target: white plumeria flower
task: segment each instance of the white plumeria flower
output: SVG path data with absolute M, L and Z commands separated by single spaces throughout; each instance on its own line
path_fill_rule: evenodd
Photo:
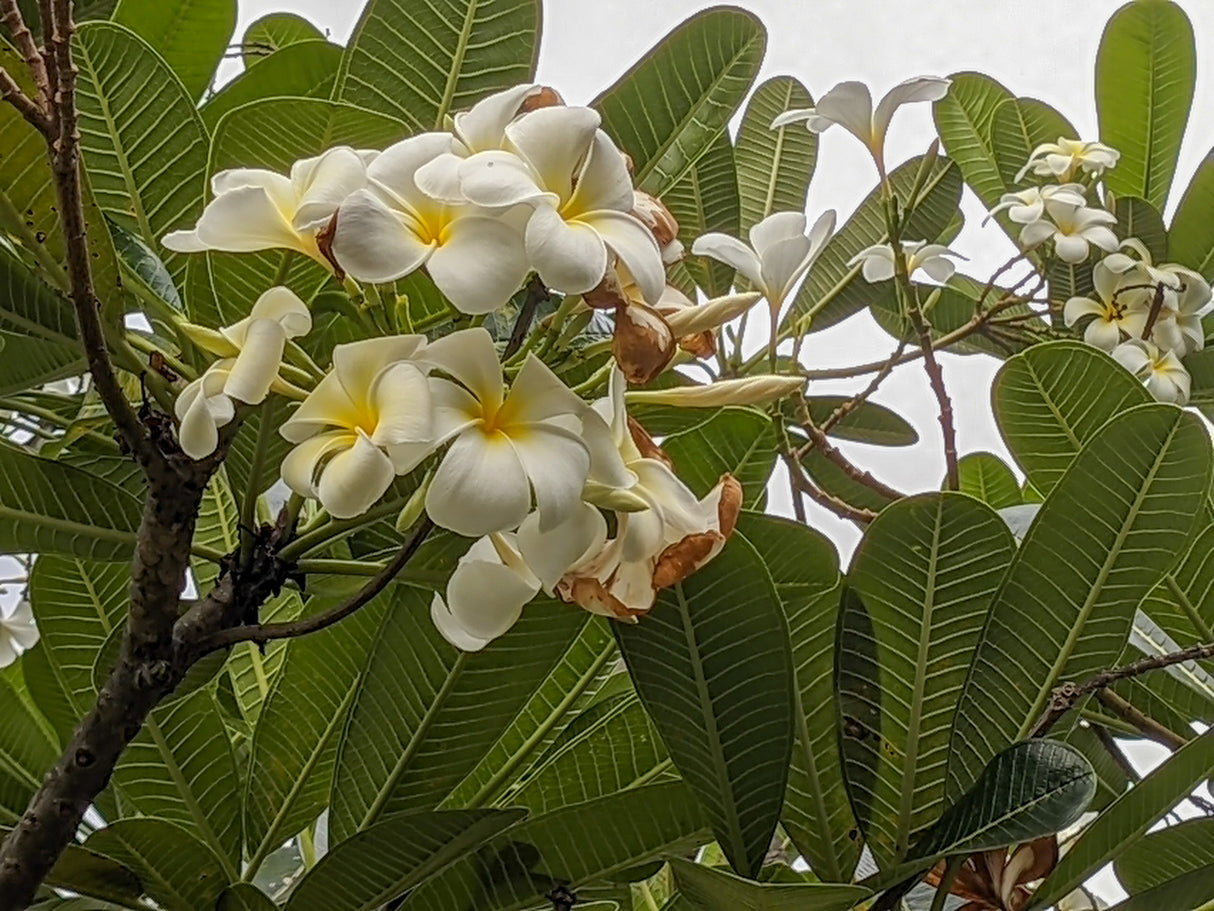
M 801 212 L 783 212 L 773 213 L 754 225 L 749 232 L 750 246 L 726 234 L 714 232 L 703 235 L 695 240 L 692 246 L 692 254 L 710 257 L 729 265 L 748 279 L 766 298 L 773 311 L 777 311 L 791 294 L 800 279 L 810 268 L 833 233 L 836 217 L 835 210 L 827 210 L 807 229 L 807 217 Z
M 490 334 L 480 327 L 455 332 L 430 344 L 425 356 L 430 364 L 448 374 L 450 379 L 431 377 L 436 443 L 451 441 L 426 495 L 426 510 L 435 523 L 470 538 L 517 528 L 531 510 L 533 493 L 542 531 L 547 531 L 567 520 L 577 507 L 590 470 L 590 451 L 583 420 L 587 407 L 541 360 L 529 355 L 506 395 L 502 371 Z
M 938 77 L 922 76 L 909 79 L 893 87 L 880 101 L 874 110 L 870 89 L 862 83 L 854 81 L 841 82 L 829 90 L 813 108 L 786 111 L 775 118 L 770 126 L 774 129 L 803 120 L 810 131 L 820 133 L 837 124 L 859 139 L 869 151 L 877 165 L 880 175 L 885 176 L 884 147 L 886 135 L 894 112 L 904 104 L 937 101 L 945 96 L 951 84 L 950 80 Z
M 317 499 L 335 519 L 361 515 L 385 493 L 395 477 L 411 470 L 434 450 L 430 388 L 426 376 L 428 365 L 417 360 L 426 347 L 423 335 L 405 335 L 364 340 L 335 346 L 332 369 L 280 429 L 282 436 L 297 445 L 282 462 L 282 479 L 296 494 Z
M 1035 148 L 1024 166 L 1014 179 L 1018 183 L 1029 171 L 1038 176 L 1050 177 L 1060 182 L 1069 181 L 1081 170 L 1094 176 L 1099 176 L 1116 165 L 1120 155 L 1118 151 L 1100 142 L 1075 140 L 1060 137 L 1056 143 L 1044 143 Z
M 1183 405 L 1187 403 L 1190 394 L 1191 378 L 1181 361 L 1173 351 L 1162 351 L 1155 344 L 1139 339 L 1131 339 L 1115 348 L 1111 353 L 1112 357 L 1141 381 L 1158 401 Z
M 286 340 L 307 334 L 312 328 L 311 314 L 302 300 L 285 286 L 276 286 L 263 293 L 254 304 L 248 317 L 217 332 L 186 326 L 187 333 L 204 348 L 225 358 L 209 367 L 204 374 L 185 387 L 176 400 L 175 411 L 180 423 L 179 441 L 183 451 L 193 459 L 205 458 L 218 446 L 218 429 L 234 419 L 236 401 L 255 406 L 264 400 L 277 380 Z
M 338 209 L 331 251 L 338 264 L 355 279 L 377 283 L 392 281 L 425 266 L 436 286 L 459 311 L 471 314 L 485 314 L 503 305 L 518 289 L 528 269 L 519 222 L 467 205 L 452 205 L 432 199 L 418 188 L 414 178 L 419 168 L 449 148 L 450 134 L 428 132 L 402 141 L 386 149 L 367 168 L 367 187 L 351 194 Z
M 213 200 L 207 205 L 193 230 L 172 232 L 161 239 L 164 246 L 176 252 L 200 252 L 206 250 L 233 252 L 252 252 L 283 247 L 303 253 L 326 265 L 327 261 L 319 251 L 316 236 L 328 223 L 342 201 L 354 191 L 364 186 L 366 165 L 377 153 L 342 146 L 331 149 L 319 156 L 298 161 L 292 167 L 289 176 L 262 169 L 236 169 L 219 172 L 212 179 Z
M 989 210 L 986 221 L 1000 212 L 1006 210 L 1011 221 L 1022 225 L 1034 222 L 1043 217 L 1046 203 L 1052 200 L 1074 206 L 1083 206 L 1087 202 L 1082 184 L 1068 183 L 1067 184 L 1032 187 L 1022 191 L 1003 194 L 998 205 Z
M 1071 204 L 1060 200 L 1047 200 L 1044 204 L 1045 215 L 1040 219 L 1025 225 L 1020 231 L 1020 243 L 1026 247 L 1033 247 L 1048 240 L 1053 240 L 1055 253 L 1059 259 L 1072 264 L 1083 262 L 1088 257 L 1091 245 L 1107 252 L 1116 251 L 1118 244 L 1117 237 L 1109 226 L 1116 223 L 1116 216 L 1104 209 Z
M 940 244 L 929 244 L 924 241 L 901 241 L 902 251 L 906 258 L 908 277 L 912 277 L 920 269 L 937 282 L 945 282 L 955 273 L 956 265 L 946 257 L 966 258 L 960 254 Z M 892 280 L 896 275 L 895 258 L 892 246 L 888 244 L 877 244 L 861 250 L 848 261 L 849 266 L 861 265 L 863 278 L 870 283 Z
M 633 187 L 625 159 L 609 137 L 599 129 L 600 114 L 586 107 L 543 107 L 523 115 L 505 127 L 505 149 L 478 153 L 458 163 L 458 177 L 464 199 L 486 208 L 503 209 L 522 204 L 533 209 L 525 229 L 526 257 L 548 286 L 564 293 L 579 294 L 592 290 L 604 279 L 613 257 L 618 257 L 636 281 L 649 304 L 657 301 L 665 285 L 665 270 L 660 250 L 652 232 L 631 213 L 634 203 Z
M 1174 350 L 1181 356 L 1201 349 L 1204 345 L 1204 329 L 1201 319 L 1211 300 L 1211 288 L 1201 275 L 1179 264 L 1167 263 L 1155 265 L 1147 247 L 1138 238 L 1127 238 L 1120 248 L 1132 251 L 1134 256 L 1119 252 L 1111 254 L 1102 261 L 1104 265 L 1126 276 L 1126 282 L 1145 286 L 1143 293 L 1147 306 L 1151 305 L 1157 289 L 1162 286 L 1161 307 L 1152 331 L 1152 340 L 1165 349 Z
M 0 605 L 0 668 L 6 667 L 14 663 L 21 654 L 35 645 L 39 639 L 39 633 L 35 624 L 30 601 L 21 599 L 14 607 L 7 610 Z
M 1124 269 L 1119 271 L 1106 259 L 1093 266 L 1092 275 L 1096 298 L 1072 297 L 1064 305 L 1064 319 L 1068 328 L 1087 316 L 1093 317 L 1084 330 L 1084 341 L 1110 353 L 1125 338 L 1139 338 L 1144 331 L 1149 314 L 1151 296 L 1149 290 L 1133 287 L 1139 284 L 1132 276 L 1127 280 Z

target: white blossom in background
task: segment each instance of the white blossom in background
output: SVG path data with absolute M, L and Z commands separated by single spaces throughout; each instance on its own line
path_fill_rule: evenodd
M 1190 376 L 1174 352 L 1162 350 L 1155 344 L 1135 338 L 1125 342 L 1114 349 L 1111 353 L 1114 359 L 1144 383 L 1148 390 L 1158 401 L 1183 405 L 1189 400 L 1191 381 Z
M 1096 177 L 1116 166 L 1120 155 L 1118 151 L 1100 142 L 1075 140 L 1060 137 L 1057 142 L 1041 144 L 1033 150 L 1027 162 L 1015 178 L 1015 182 L 1019 183 L 1030 170 L 1034 175 L 1051 178 L 1061 183 L 1067 183 L 1081 171 Z
M 445 599 L 436 592 L 431 603 L 431 618 L 439 631 L 450 644 L 464 651 L 477 651 L 509 630 L 520 617 L 523 607 L 540 591 L 540 581 L 526 564 L 517 548 L 517 536 L 512 533 L 495 533 L 479 538 L 459 560 L 447 584 Z
M 1158 289 L 1161 294 L 1160 310 L 1152 331 L 1152 340 L 1162 348 L 1176 351 L 1180 357 L 1203 348 L 1205 334 L 1201 319 L 1211 302 L 1211 287 L 1199 273 L 1175 263 L 1155 264 L 1147 247 L 1138 238 L 1127 238 L 1120 246 L 1131 253 L 1117 252 L 1105 257 L 1102 263 L 1122 275 L 1124 283 L 1146 286 L 1141 293 L 1149 307 Z
M 1044 218 L 1046 203 L 1052 201 L 1074 206 L 1082 206 L 1086 204 L 1086 197 L 1084 188 L 1081 184 L 1067 183 L 1066 184 L 1031 187 L 1022 191 L 1006 193 L 1001 196 L 1000 203 L 989 210 L 986 221 L 1001 211 L 1006 210 L 1011 221 L 1018 224 L 1028 224 Z
M 437 287 L 458 310 L 471 314 L 484 314 L 504 305 L 520 286 L 528 270 L 522 235 L 522 220 L 468 205 L 439 202 L 421 191 L 414 180 L 418 169 L 449 149 L 451 138 L 447 133 L 423 133 L 389 147 L 367 167 L 367 187 L 354 192 L 338 207 L 331 247 L 333 258 L 354 279 L 376 283 L 395 280 L 424 266 Z
M 40 637 L 35 622 L 29 600 L 22 600 L 13 606 L 7 608 L 0 604 L 0 669 L 13 664 L 22 653 L 35 645 Z
M 947 94 L 951 81 L 941 77 L 922 76 L 909 79 L 893 87 L 878 103 L 874 109 L 870 89 L 862 83 L 854 81 L 841 82 L 829 90 L 813 108 L 788 110 L 777 116 L 770 125 L 774 129 L 803 121 L 811 132 L 820 133 L 834 125 L 841 126 L 862 142 L 871 154 L 883 179 L 886 173 L 884 154 L 885 139 L 892 118 L 897 109 L 905 104 L 940 100 Z
M 1149 290 L 1138 287 L 1142 283 L 1132 274 L 1127 278 L 1126 269 L 1118 269 L 1119 262 L 1110 263 L 1110 256 L 1093 266 L 1092 274 L 1095 298 L 1078 296 L 1070 298 L 1065 304 L 1063 313 L 1066 326 L 1071 327 L 1088 317 L 1092 317 L 1084 329 L 1084 341 L 1109 353 L 1126 338 L 1139 338 L 1145 329 L 1149 313 L 1152 294 Z
M 1055 254 L 1062 261 L 1073 264 L 1082 262 L 1088 258 L 1092 245 L 1107 252 L 1116 251 L 1119 241 L 1110 226 L 1116 225 L 1116 216 L 1104 209 L 1073 204 L 1057 199 L 1044 201 L 1044 216 L 1023 226 L 1019 238 L 1024 247 L 1034 247 L 1047 241 L 1053 241 Z
M 937 282 L 945 282 L 954 274 L 956 266 L 948 257 L 966 258 L 942 244 L 929 244 L 924 241 L 902 241 L 901 245 L 906 261 L 908 277 L 913 277 L 917 271 L 922 271 Z M 848 261 L 849 266 L 861 265 L 861 272 L 866 281 L 873 283 L 894 279 L 896 273 L 894 249 L 888 244 L 877 244 L 861 250 Z
M 186 253 L 213 250 L 231 252 L 253 252 L 276 248 L 295 250 L 328 265 L 318 246 L 317 235 L 329 222 L 343 200 L 366 183 L 366 164 L 379 153 L 343 147 L 330 149 L 321 155 L 295 162 L 288 176 L 264 169 L 244 168 L 221 171 L 212 178 L 213 200 L 206 206 L 193 230 L 173 231 L 162 239 L 164 246 L 173 251 Z
M 282 479 L 296 494 L 317 499 L 336 519 L 361 515 L 383 495 L 395 477 L 414 469 L 433 449 L 433 416 L 426 364 L 419 361 L 427 340 L 421 335 L 405 335 L 370 339 L 336 346 L 333 352 L 333 368 L 279 430 L 283 437 L 296 445 L 282 462 Z

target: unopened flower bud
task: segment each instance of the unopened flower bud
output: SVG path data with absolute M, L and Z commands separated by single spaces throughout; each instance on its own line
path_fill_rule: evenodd
M 751 377 L 717 381 L 711 384 L 682 386 L 668 389 L 631 391 L 627 393 L 628 404 L 656 404 L 689 407 L 714 407 L 756 405 L 770 402 L 801 389 L 805 382 L 804 378 L 787 376 L 762 375 Z
M 411 495 L 396 519 L 395 526 L 397 531 L 403 533 L 412 527 L 421 515 L 425 508 L 425 501 L 433 476 L 433 472 L 428 472 L 418 487 Z
M 239 352 L 239 347 L 234 344 L 219 331 L 193 323 L 183 321 L 177 324 L 177 328 L 192 342 L 201 349 L 211 354 L 221 357 L 235 357 Z
M 759 292 L 749 292 L 718 297 L 699 305 L 694 305 L 663 312 L 664 317 L 677 337 L 715 329 L 748 311 L 763 296 Z
M 615 329 L 612 346 L 612 352 L 618 365 L 629 383 L 639 385 L 649 382 L 668 366 L 675 352 L 675 337 L 662 316 L 655 309 L 643 304 L 631 303 L 617 308 L 615 318 Z

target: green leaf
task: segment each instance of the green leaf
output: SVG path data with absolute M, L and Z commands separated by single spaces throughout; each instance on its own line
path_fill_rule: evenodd
M 1202 530 L 1176 569 L 1155 588 L 1141 607 L 1182 648 L 1214 640 L 1214 525 Z
M 1074 890 L 1106 863 L 1120 855 L 1141 838 L 1148 828 L 1188 794 L 1214 767 L 1214 728 L 1187 743 L 1111 805 L 1086 829 L 1035 893 L 1031 908 L 1044 908 Z
M 473 853 L 488 840 L 526 816 L 523 810 L 458 810 L 392 816 L 358 833 L 332 850 L 299 883 L 286 906 L 289 911 L 372 911 L 425 881 L 465 855 Z
M 234 785 L 239 779 L 229 739 L 214 696 L 209 689 L 199 689 L 187 697 L 156 709 L 148 718 L 139 736 L 127 747 L 112 776 L 124 799 L 143 815 L 176 824 L 207 845 L 230 876 L 238 879 L 242 836 L 239 794 Z
M 54 291 L 0 244 L 0 345 L 5 351 L 0 360 L 0 395 L 6 395 L 82 373 L 87 367 L 75 335 L 74 318 L 70 309 Z
M 800 884 L 763 884 L 742 879 L 726 871 L 707 867 L 678 858 L 671 858 L 669 863 L 683 901 L 698 911 L 845 911 L 870 895 L 869 889 L 861 886 L 814 883 Z
M 1117 234 L 1124 238 L 1136 237 L 1145 244 L 1155 263 L 1161 263 L 1168 260 L 1168 239 L 1167 230 L 1159 210 L 1143 199 L 1132 196 L 1117 196 L 1115 200 L 1115 208 L 1118 221 L 1117 226 Z
M 444 129 L 444 115 L 467 108 L 491 93 L 532 80 L 538 53 L 541 13 L 539 0 L 454 0 L 439 5 L 408 0 L 372 0 L 361 13 L 346 52 L 334 97 L 393 117 L 415 131 Z
M 1013 745 L 995 755 L 971 788 L 941 816 L 939 820 L 913 848 L 911 857 L 925 859 L 947 855 L 970 854 L 1021 843 L 1058 832 L 1077 821 L 1086 809 L 1096 789 L 1096 775 L 1083 755 L 1067 744 L 1052 740 L 1032 740 Z
M 400 911 L 516 911 L 542 904 L 544 895 L 560 882 L 575 893 L 590 883 L 600 881 L 672 853 L 685 853 L 709 840 L 705 819 L 694 797 L 682 782 L 670 782 L 629 790 L 539 816 L 511 829 L 474 854 L 468 854 L 438 877 L 417 888 L 404 902 Z
M 1106 186 L 1116 194 L 1142 197 L 1160 211 L 1165 208 L 1191 106 L 1196 80 L 1196 52 L 1192 26 L 1181 8 L 1169 0 L 1136 0 L 1117 11 L 1106 25 L 1097 56 L 1095 72 L 1096 102 L 1101 140 L 1122 153 L 1116 167 L 1103 176 Z
M 162 59 L 137 35 L 122 25 L 106 22 L 81 24 L 75 35 L 73 50 L 80 73 L 77 94 L 83 160 L 101 211 L 143 239 L 154 250 L 161 251 L 160 240 L 170 230 L 192 226 L 202 210 L 206 167 L 206 132 L 191 97 Z M 164 262 L 175 283 L 181 285 L 187 256 L 166 252 Z
M 15 826 L 25 811 L 30 798 L 37 790 L 45 773 L 58 759 L 58 749 L 52 742 L 34 714 L 26 707 L 12 685 L 6 680 L 0 677 L 0 704 L 5 708 L 0 714 L 0 825 Z
M 182 310 L 182 303 L 178 291 L 161 258 L 139 237 L 107 217 L 107 224 L 123 269 L 124 279 L 142 286 L 141 294 L 149 294 L 178 310 Z
M 209 129 L 214 129 L 223 115 L 241 105 L 276 96 L 304 97 L 323 99 L 328 98 L 334 85 L 342 54 L 341 47 L 325 40 L 310 40 L 291 44 L 260 60 L 256 67 L 247 69 L 207 100 L 199 112 Z
M 1065 738 L 1065 742 L 1079 750 L 1091 764 L 1097 777 L 1097 789 L 1088 811 L 1100 812 L 1121 795 L 1132 784 L 1123 767 L 1106 748 L 1090 726 L 1074 726 Z
M 638 693 L 667 746 L 676 768 L 700 801 L 713 824 L 714 834 L 734 869 L 752 877 L 760 868 L 782 807 L 793 738 L 794 673 L 787 624 L 778 595 L 754 547 L 735 536 L 717 558 L 671 590 L 664 591 L 651 613 L 636 625 L 617 624 L 614 631 Z
M 935 493 L 906 498 L 887 507 L 867 529 L 848 574 L 849 596 L 843 599 L 835 657 L 838 697 L 842 722 L 842 756 L 849 797 L 867 843 L 882 869 L 903 859 L 918 835 L 939 817 L 944 807 L 953 708 L 965 682 L 969 657 L 979 638 L 988 607 L 1016 547 L 1006 524 L 990 508 L 960 493 Z
M 748 103 L 738 130 L 734 153 L 741 212 L 739 231 L 748 231 L 753 225 L 774 212 L 804 209 L 807 191 L 815 169 L 818 137 L 799 123 L 772 130 L 771 123 L 777 115 L 787 110 L 813 107 L 814 101 L 800 80 L 790 76 L 775 76 L 756 87 Z
M 909 446 L 918 442 L 919 435 L 912 425 L 898 413 L 887 407 L 870 401 L 866 401 L 851 410 L 829 430 L 828 435 L 836 439 L 886 446 Z M 814 423 L 820 426 L 841 406 L 852 401 L 852 397 L 840 395 L 814 395 L 805 398 Z
M 561 655 L 589 618 L 563 604 L 533 602 L 512 631 L 478 654 L 458 652 L 444 641 L 429 617 L 430 593 L 398 586 L 394 594 L 395 603 L 380 628 L 352 705 L 339 750 L 331 799 L 330 834 L 336 844 L 390 814 L 433 809 L 472 770 L 560 659 Z M 412 685 L 403 693 L 399 681 L 408 678 Z
M 241 882 L 231 886 L 223 892 L 216 907 L 216 911 L 276 911 L 277 905 L 263 892 L 252 884 Z
M 1033 347 L 1009 359 L 996 375 L 991 393 L 995 416 L 1004 440 L 1032 485 L 1045 496 L 1049 494 L 1079 451 L 1111 417 L 1152 399 L 1141 383 L 1100 350 L 1076 341 L 1054 341 Z
M 69 844 L 44 879 L 43 886 L 64 890 L 104 901 L 102 905 L 83 899 L 77 899 L 81 904 L 74 907 L 76 911 L 93 911 L 118 907 L 139 909 L 144 907 L 140 899 L 143 891 L 141 883 L 132 871 L 119 863 L 77 844 Z M 12 830 L 0 823 L 0 840 Z M 37 908 L 50 907 L 44 904 L 30 906 Z M 111 906 L 110 900 L 120 904 Z
M 766 42 L 765 30 L 756 16 L 738 9 L 717 7 L 692 15 L 664 38 L 591 104 L 603 114 L 603 128 L 634 161 L 634 181 L 638 189 L 663 197 L 713 145 L 748 92 L 762 60 Z
M 241 41 L 242 61 L 247 69 L 259 62 L 263 62 L 278 51 L 294 44 L 315 40 L 324 40 L 325 36 L 312 22 L 300 15 L 288 12 L 276 12 L 261 16 L 247 27 Z
M 0 445 L 0 553 L 59 553 L 106 561 L 126 560 L 132 553 L 141 512 L 141 503 L 135 496 L 82 470 L 29 455 L 10 445 Z
M 802 456 L 801 463 L 813 482 L 825 492 L 855 507 L 869 510 L 875 513 L 880 511 L 890 504 L 891 500 L 871 487 L 849 476 L 845 470 L 827 457 L 820 447 L 815 446 Z M 796 432 L 790 432 L 790 437 L 795 444 L 802 444 L 809 439 Z
M 835 882 L 849 882 L 859 856 L 862 841 L 845 790 L 839 753 L 833 676 L 824 670 L 832 665 L 840 590 L 837 552 L 825 537 L 801 524 L 757 513 L 742 513 L 737 530 L 760 553 L 772 579 L 789 626 L 796 680 L 794 696 L 794 740 L 782 824 L 819 879 Z
M 959 72 L 949 77 L 952 83 L 947 94 L 933 104 L 933 118 L 947 156 L 957 163 L 967 185 L 972 188 L 984 206 L 989 209 L 998 204 L 1002 195 L 1008 191 L 1009 184 L 1000 171 L 991 134 L 996 112 L 1000 105 L 1014 97 L 1006 87 L 987 75 L 975 72 Z M 1010 221 L 1003 220 L 1000 224 L 1009 225 Z
M 132 819 L 117 822 L 92 834 L 85 843 L 88 849 L 117 861 L 130 869 L 139 879 L 146 895 L 167 911 L 197 911 L 214 906 L 229 881 L 218 859 L 208 847 L 177 826 L 159 819 Z
M 798 326 L 815 331 L 837 323 L 868 306 L 884 292 L 879 285 L 872 285 L 860 277 L 860 265 L 849 266 L 848 261 L 864 248 L 887 241 L 881 187 L 876 187 L 826 245 L 802 284 L 785 319 L 785 325 L 794 330 Z M 943 232 L 958 209 L 962 185 L 961 173 L 953 163 L 942 157 L 934 162 L 915 199 L 908 199 L 924 159 L 917 156 L 893 170 L 889 176 L 891 186 L 902 202 L 903 210 L 914 208 L 907 218 L 905 237 L 932 242 Z
M 367 661 L 368 651 L 391 603 L 391 598 L 383 596 L 330 628 L 290 642 L 255 727 L 243 802 L 245 835 L 250 857 L 259 861 L 316 818 L 326 805 L 337 751 L 338 738 Z M 314 597 L 309 603 L 309 614 L 325 608 L 322 600 Z
M 769 419 L 756 409 L 729 407 L 709 414 L 703 422 L 689 429 L 667 436 L 662 445 L 671 460 L 680 479 L 698 496 L 702 497 L 717 484 L 722 474 L 729 472 L 742 484 L 745 502 L 749 507 L 761 502 L 776 459 L 775 436 Z
M 1125 850 L 1114 858 L 1114 867 L 1118 878 L 1128 891 L 1133 894 L 1144 892 L 1197 869 L 1206 868 L 1214 869 L 1214 818 L 1197 818 L 1183 821 L 1143 836 L 1127 846 Z
M 225 666 L 231 678 L 235 699 L 244 717 L 251 725 L 256 722 L 266 698 L 284 663 L 288 642 L 280 640 L 266 644 L 264 650 L 253 643 L 243 643 L 232 650 Z M 262 622 L 282 622 L 296 619 L 303 611 L 302 599 L 295 591 L 284 591 L 281 595 L 262 607 L 259 615 Z
M 1055 143 L 1060 137 L 1075 138 L 1078 134 L 1063 115 L 1046 103 L 1034 98 L 1017 97 L 1004 100 L 996 108 L 990 126 L 990 142 L 1001 179 L 1007 188 L 1036 183 L 1035 178 L 1030 174 L 1018 181 L 1016 177 L 1036 147 L 1044 143 Z
M 1011 506 L 1020 505 L 1023 501 L 1020 485 L 1011 469 L 996 456 L 988 452 L 974 452 L 962 457 L 958 463 L 960 482 L 960 491 L 980 500 L 996 510 Z
M 1174 879 L 1132 896 L 1114 906 L 1110 911 L 1156 911 L 1161 908 L 1189 908 L 1196 909 L 1208 907 L 1207 902 L 1214 898 L 1214 867 L 1205 866 L 1188 872 Z
M 196 101 L 211 85 L 217 68 L 233 35 L 237 17 L 237 0 L 177 0 L 169 4 L 162 0 L 121 0 L 112 21 L 129 28 L 156 50 L 181 81 L 189 98 Z
M 1209 281 L 1214 281 L 1214 220 L 1210 219 L 1208 214 L 1214 207 L 1214 150 L 1210 151 L 1202 161 L 1179 203 L 1172 221 L 1169 237 L 1169 252 L 1174 261 L 1193 269 Z
M 1047 499 L 1016 553 L 992 606 L 957 709 L 949 772 L 952 794 L 969 786 L 996 751 L 1026 736 L 1046 708 L 1052 690 L 1066 681 L 1081 681 L 1116 663 L 1125 646 L 1137 605 L 1177 560 L 1198 520 L 1211 473 L 1210 441 L 1198 417 L 1170 406 L 1151 404 L 1132 409 L 1102 427 L 1081 450 Z
M 737 236 L 741 232 L 737 181 L 733 148 L 727 132 L 718 135 L 698 161 L 688 169 L 681 179 L 664 193 L 662 200 L 679 224 L 679 240 L 688 252 L 697 237 L 712 231 Z M 688 254 L 681 262 L 709 298 L 728 294 L 734 274 L 731 267 L 709 257 L 701 257 Z
M 579 708 L 589 703 L 601 686 L 618 656 L 614 639 L 605 620 L 591 620 L 570 644 L 548 676 L 534 692 L 498 740 L 485 754 L 476 767 L 445 801 L 444 808 L 480 807 L 496 802 L 510 786 L 522 776 L 530 774 L 529 767 L 538 761 L 549 745 L 565 741 L 564 732 L 574 720 Z M 506 805 L 517 805 L 514 797 L 504 797 Z

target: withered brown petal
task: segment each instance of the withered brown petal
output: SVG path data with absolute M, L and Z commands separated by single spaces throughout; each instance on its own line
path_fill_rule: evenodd
M 678 344 L 681 349 L 699 358 L 709 358 L 716 354 L 717 346 L 715 333 L 710 330 L 684 336 L 678 340 Z
M 668 467 L 673 469 L 673 462 L 655 441 L 645 428 L 632 416 L 627 415 L 627 424 L 630 435 L 642 457 L 655 459 L 663 463 Z
M 664 248 L 677 239 L 679 230 L 678 222 L 670 211 L 660 199 L 637 189 L 634 193 L 634 208 L 632 214 L 645 224 L 653 234 L 659 246 Z
M 653 584 L 656 589 L 668 588 L 684 580 L 707 562 L 724 541 L 724 537 L 718 532 L 710 531 L 689 535 L 664 549 L 657 559 L 653 573 Z
M 332 246 L 337 227 L 338 214 L 336 211 L 328 224 L 319 232 L 316 238 L 319 252 L 332 267 L 335 275 L 339 281 L 344 280 L 346 273 L 334 256 Z
M 540 108 L 565 105 L 564 99 L 555 88 L 548 86 L 541 86 L 538 92 L 527 97 L 520 106 L 519 113 L 524 114 Z
M 616 308 L 612 353 L 629 383 L 637 385 L 647 383 L 663 371 L 674 355 L 675 341 L 669 326 L 658 312 L 647 305 L 632 303 Z
M 601 282 L 594 288 L 583 294 L 583 300 L 590 308 L 609 310 L 628 305 L 628 299 L 624 293 L 614 269 L 609 268 Z
M 568 603 L 574 603 L 592 613 L 623 621 L 635 623 L 637 617 L 642 616 L 649 611 L 631 609 L 610 593 L 600 581 L 592 577 L 578 576 L 570 580 L 564 579 L 557 585 L 557 594 Z
M 743 492 L 740 482 L 730 474 L 726 473 L 718 481 L 723 487 L 718 506 L 718 525 L 721 535 L 727 540 L 731 535 L 736 525 L 737 519 L 742 507 L 743 499 Z

